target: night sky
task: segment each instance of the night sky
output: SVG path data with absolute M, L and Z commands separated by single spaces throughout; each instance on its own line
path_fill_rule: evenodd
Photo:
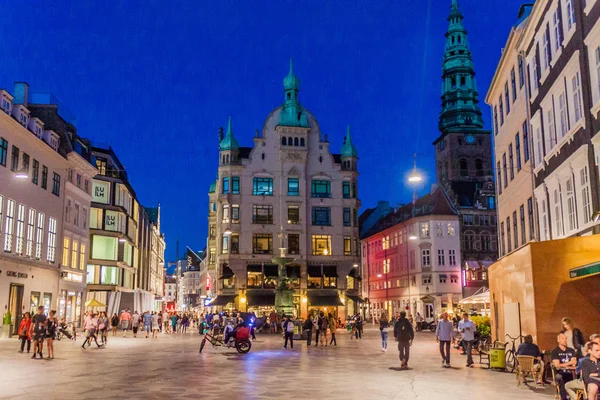
M 418 164 L 427 173 L 427 188 L 435 179 L 432 141 L 438 136 L 437 124 L 440 107 L 441 69 L 450 0 L 354 1 L 177 1 L 142 0 L 90 2 L 36 1 L 2 2 L 0 10 L 3 20 L 0 47 L 1 63 L 0 86 L 13 92 L 13 81 L 28 81 L 31 92 L 52 92 L 77 119 L 78 133 L 99 145 L 111 145 L 125 165 L 141 204 L 151 206 L 162 203 L 162 229 L 167 238 L 167 260 L 174 260 L 176 239 L 180 239 L 180 257 L 187 246 L 202 250 L 206 239 L 209 184 L 215 179 L 218 157 L 217 132 L 231 114 L 235 134 L 241 146 L 251 146 L 255 130 L 261 128 L 269 112 L 283 102 L 282 78 L 287 74 L 290 56 L 294 58 L 295 73 L 301 78 L 300 100 L 318 119 L 322 132 L 328 134 L 333 152 L 339 152 L 347 124 L 351 125 L 354 143 L 359 150 L 359 194 L 364 208 L 373 207 L 380 198 L 390 200 L 392 204 L 410 201 L 411 192 L 404 183 L 412 164 L 412 153 L 419 152 Z M 459 0 L 473 55 L 486 127 L 490 127 L 489 108 L 482 103 L 502 50 L 522 0 Z

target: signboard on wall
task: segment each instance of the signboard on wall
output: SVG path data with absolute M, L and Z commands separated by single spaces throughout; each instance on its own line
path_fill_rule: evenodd
M 600 263 L 594 263 L 572 269 L 568 272 L 571 279 L 600 274 Z
M 118 219 L 118 213 L 114 211 L 106 210 L 105 215 L 105 230 L 112 231 L 117 231 L 118 229 L 117 221 Z
M 110 183 L 101 181 L 93 180 L 92 185 L 92 201 L 105 204 L 110 204 Z

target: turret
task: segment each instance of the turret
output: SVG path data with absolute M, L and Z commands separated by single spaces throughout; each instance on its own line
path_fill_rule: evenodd
M 300 80 L 294 73 L 293 68 L 293 60 L 290 58 L 290 67 L 288 75 L 283 80 L 285 98 L 280 117 L 279 125 L 283 126 L 300 127 L 308 128 L 308 121 L 304 110 L 300 104 L 298 97 Z
M 235 138 L 233 133 L 232 126 L 232 120 L 230 116 L 229 119 L 226 133 L 220 142 L 219 146 L 220 152 L 220 164 L 223 165 L 238 163 L 239 157 L 239 144 Z
M 356 171 L 357 169 L 358 152 L 355 146 L 353 145 L 351 137 L 350 125 L 348 125 L 346 134 L 343 145 L 341 149 L 341 153 L 342 169 L 345 170 Z

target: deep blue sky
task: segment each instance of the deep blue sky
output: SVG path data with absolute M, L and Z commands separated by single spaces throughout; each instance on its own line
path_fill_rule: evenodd
M 14 81 L 28 81 L 32 91 L 51 92 L 76 116 L 79 134 L 99 143 L 112 145 L 125 166 L 142 205 L 161 203 L 163 228 L 167 238 L 167 260 L 175 259 L 175 241 L 180 240 L 180 256 L 187 245 L 198 250 L 204 248 L 207 228 L 207 190 L 216 173 L 218 156 L 217 129 L 226 125 L 228 115 L 232 115 L 234 131 L 242 146 L 251 146 L 255 129 L 260 129 L 268 113 L 283 102 L 282 79 L 287 74 L 289 56 L 293 56 L 297 75 L 301 78 L 300 102 L 318 118 L 322 131 L 328 134 L 334 151 L 339 152 L 346 125 L 350 123 L 360 158 L 360 197 L 365 208 L 374 206 L 379 199 L 388 199 L 393 203 L 410 201 L 411 193 L 403 181 L 412 164 L 412 152 L 427 153 L 417 161 L 428 173 L 427 186 L 435 181 L 432 140 L 437 137 L 441 67 L 450 0 L 354 1 L 211 1 L 118 0 L 97 2 L 29 1 L 1 3 L 0 10 L 4 22 L 0 36 L 1 71 L 0 86 L 12 91 Z M 482 102 L 521 2 L 514 0 L 460 0 L 473 54 L 484 117 L 489 128 L 489 109 Z M 428 2 L 431 6 L 427 30 Z

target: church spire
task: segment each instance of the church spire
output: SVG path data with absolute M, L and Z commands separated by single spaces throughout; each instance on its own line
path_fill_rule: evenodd
M 299 101 L 298 96 L 300 80 L 295 74 L 293 68 L 293 61 L 290 57 L 290 68 L 288 74 L 283 81 L 285 98 L 282 111 L 281 112 L 279 125 L 285 126 L 302 127 L 308 128 L 308 121 L 303 109 Z
M 341 149 L 341 157 L 357 157 L 358 153 L 356 148 L 353 144 L 351 139 L 350 130 L 350 125 L 348 125 L 346 135 L 344 141 L 344 143 Z
M 438 127 L 442 135 L 452 130 L 483 129 L 484 124 L 481 111 L 478 104 L 478 93 L 476 84 L 474 67 L 467 37 L 467 32 L 463 25 L 463 16 L 459 8 L 458 0 L 452 0 L 450 13 L 447 19 L 449 24 L 446 34 L 446 43 L 443 63 L 442 106 Z
M 235 138 L 233 134 L 232 125 L 232 120 L 230 115 L 228 122 L 227 130 L 224 137 L 221 141 L 219 145 L 220 151 L 229 150 L 239 150 L 239 144 Z

